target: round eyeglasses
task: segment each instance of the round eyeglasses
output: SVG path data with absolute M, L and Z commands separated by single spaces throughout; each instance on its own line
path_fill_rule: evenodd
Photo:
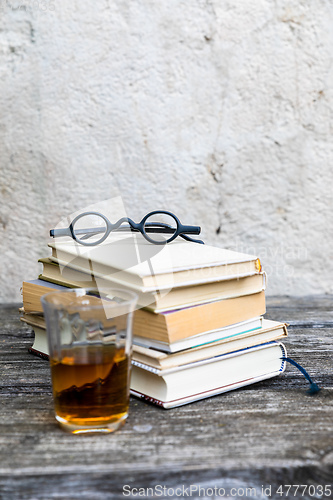
M 183 225 L 175 215 L 167 211 L 155 211 L 148 213 L 138 224 L 126 217 L 119 219 L 116 223 L 112 224 L 107 217 L 98 212 L 86 212 L 81 214 L 74 218 L 68 228 L 50 229 L 50 237 L 70 236 L 77 242 L 86 246 L 93 246 L 102 243 L 109 235 L 113 231 L 122 231 L 139 232 L 143 235 L 145 239 L 151 243 L 159 245 L 169 243 L 179 236 L 186 240 L 203 244 L 203 241 L 193 239 L 189 235 L 199 235 L 202 229 L 198 226 Z

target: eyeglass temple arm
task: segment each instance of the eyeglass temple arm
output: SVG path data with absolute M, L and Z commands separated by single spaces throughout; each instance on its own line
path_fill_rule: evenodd
M 72 232 L 70 227 L 66 228 L 50 229 L 50 237 L 72 236 Z M 200 234 L 201 230 L 200 226 L 182 226 L 181 234 L 194 234 L 196 235 Z M 86 233 L 91 233 L 91 236 L 100 232 L 104 232 L 105 228 L 89 228 L 85 229 L 77 229 L 75 234 L 87 234 L 87 238 L 90 236 Z M 166 226 L 164 227 L 156 228 L 146 227 L 147 232 L 159 232 L 162 228 L 166 232 L 171 232 L 173 229 Z M 133 227 L 137 224 L 131 224 L 132 227 L 121 227 L 121 226 L 116 229 L 121 230 L 126 230 L 130 229 L 136 231 L 138 231 L 137 227 Z
M 103 233 L 105 232 L 105 228 L 103 227 L 99 228 L 97 227 L 95 228 L 79 229 L 75 229 L 75 233 L 76 235 L 81 234 L 86 234 L 86 238 L 90 238 L 88 237 L 93 236 L 99 233 Z M 60 228 L 58 229 L 54 229 L 50 230 L 50 236 L 52 237 L 65 236 L 72 236 L 72 233 L 70 228 Z
M 181 233 L 190 234 L 192 234 L 199 235 L 201 231 L 201 227 L 199 226 L 182 226 L 182 228 Z
M 204 244 L 204 241 L 200 240 L 197 240 L 188 236 L 184 234 L 180 234 L 179 236 L 187 241 L 192 242 L 198 243 L 200 244 Z
M 51 229 L 50 232 L 50 237 L 54 237 L 65 236 L 72 236 L 72 233 L 70 228 L 69 227 L 67 228 Z

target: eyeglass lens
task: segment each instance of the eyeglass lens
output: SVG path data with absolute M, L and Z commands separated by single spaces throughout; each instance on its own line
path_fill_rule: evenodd
M 77 219 L 73 227 L 73 232 L 77 240 L 86 243 L 92 243 L 97 244 L 104 236 L 107 230 L 106 222 L 101 216 L 93 214 L 87 214 Z
M 173 236 L 177 229 L 177 223 L 175 219 L 171 216 L 163 213 L 157 213 L 148 217 L 144 225 L 144 231 L 146 235 L 150 241 L 159 243 L 164 242 L 168 240 Z

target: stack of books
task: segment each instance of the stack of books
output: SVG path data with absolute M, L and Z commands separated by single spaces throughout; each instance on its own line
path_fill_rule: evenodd
M 125 239 L 121 236 L 111 238 L 97 247 L 84 247 L 72 242 L 50 243 L 51 255 L 40 260 L 43 269 L 37 280 L 22 282 L 23 305 L 21 320 L 32 326 L 35 332 L 35 341 L 29 351 L 44 357 L 48 356 L 45 324 L 40 297 L 49 291 L 80 287 L 118 287 L 131 289 L 138 294 L 140 308 L 135 311 L 133 325 L 133 345 L 131 387 L 132 394 L 165 408 L 170 408 L 228 391 L 279 375 L 284 371 L 286 352 L 281 340 L 288 335 L 285 324 L 265 319 L 265 299 L 266 277 L 261 268 L 260 260 L 255 256 L 186 241 L 175 241 L 159 248 L 144 240 L 141 235 Z M 134 262 L 130 247 L 135 249 L 135 256 L 146 256 L 139 264 Z

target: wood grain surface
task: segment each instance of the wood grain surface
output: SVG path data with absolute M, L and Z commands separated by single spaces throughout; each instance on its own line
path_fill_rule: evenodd
M 238 489 L 238 498 L 288 498 L 276 492 L 280 485 L 315 485 L 317 496 L 313 496 L 313 489 L 302 494 L 290 489 L 289 498 L 331 498 L 318 487 L 333 484 L 333 398 L 332 381 L 333 311 L 332 296 L 295 299 L 288 297 L 268 299 L 266 318 L 289 323 L 289 336 L 285 342 L 289 356 L 302 364 L 322 389 L 316 396 L 307 395 L 308 384 L 299 371 L 289 365 L 282 376 L 235 391 L 171 410 L 164 410 L 131 398 L 130 415 L 124 427 L 116 433 L 105 436 L 87 435 L 76 436 L 62 432 L 54 420 L 50 376 L 48 362 L 26 352 L 33 341 L 33 333 L 28 326 L 19 321 L 18 304 L 0 307 L 0 500 L 51 499 L 94 499 L 134 498 L 137 491 L 123 490 L 124 485 L 134 488 L 167 488 L 147 491 L 160 498 L 185 497 L 190 493 L 192 498 L 212 498 L 210 489 L 203 495 L 205 488 L 216 488 L 226 496 L 234 488 Z M 255 488 L 246 495 L 246 488 Z M 200 494 L 194 488 L 203 487 Z

